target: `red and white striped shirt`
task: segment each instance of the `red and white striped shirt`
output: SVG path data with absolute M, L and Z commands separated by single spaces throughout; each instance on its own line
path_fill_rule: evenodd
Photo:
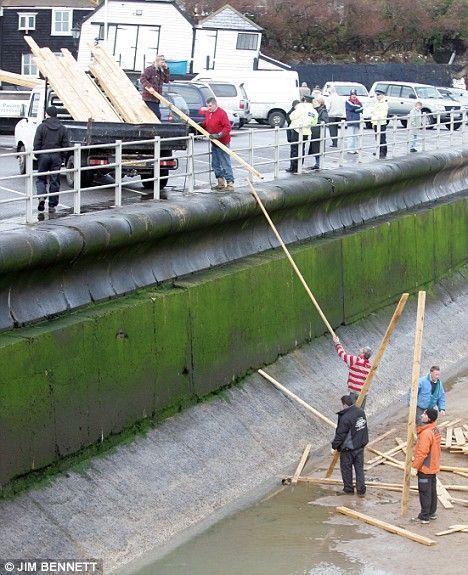
M 357 356 L 346 353 L 342 345 L 340 344 L 335 344 L 335 347 L 338 354 L 349 367 L 348 382 L 347 380 L 348 390 L 360 393 L 362 387 L 371 369 L 371 365 L 368 360 L 364 357 Z

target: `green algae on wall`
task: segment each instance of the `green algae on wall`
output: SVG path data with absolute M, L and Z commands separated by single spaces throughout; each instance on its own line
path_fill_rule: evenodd
M 122 430 L 141 420 L 184 405 L 221 388 L 300 344 L 325 332 L 324 326 L 287 261 L 279 250 L 274 250 L 177 281 L 174 286 L 146 289 L 123 298 L 90 306 L 48 322 L 0 334 L 0 360 L 2 367 L 0 386 L 0 436 L 2 440 L 2 456 L 0 460 L 0 480 L 2 484 L 33 469 L 39 469 Z M 353 321 L 398 299 L 403 290 L 413 292 L 467 262 L 467 199 L 459 199 L 432 209 L 404 215 L 348 234 L 294 246 L 291 252 L 332 326 Z

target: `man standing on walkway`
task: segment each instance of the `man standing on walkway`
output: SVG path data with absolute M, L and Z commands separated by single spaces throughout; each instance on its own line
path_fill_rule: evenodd
M 385 99 L 385 95 L 383 91 L 377 90 L 375 91 L 376 101 L 371 111 L 371 121 L 375 134 L 376 139 L 379 149 L 379 157 L 382 159 L 387 157 L 387 147 L 386 134 L 388 111 L 388 104 Z
M 201 125 L 204 128 L 210 133 L 210 140 L 218 140 L 223 144 L 228 147 L 231 139 L 231 125 L 225 111 L 219 107 L 215 98 L 211 97 L 207 99 L 207 109 L 205 112 L 205 119 Z M 234 191 L 234 179 L 230 155 L 212 142 L 211 149 L 212 164 L 218 183 L 212 189 L 218 191 L 225 191 L 230 192 Z
M 436 475 L 440 470 L 441 438 L 440 433 L 435 423 L 438 416 L 438 410 L 431 408 L 427 408 L 422 415 L 422 425 L 417 427 L 417 439 L 412 466 L 417 471 L 418 481 L 418 488 L 421 510 L 418 516 L 414 520 L 424 524 L 428 524 L 430 520 L 436 520 L 437 500 L 437 479 Z
M 370 365 L 369 359 L 372 353 L 371 349 L 368 347 L 361 348 L 358 356 L 346 353 L 337 336 L 334 336 L 333 339 L 337 353 L 343 360 L 349 368 L 347 384 L 350 396 L 354 404 L 359 395 L 372 366 Z M 362 408 L 365 408 L 366 397 L 362 404 Z
M 140 82 L 143 89 L 142 97 L 146 104 L 155 114 L 161 121 L 160 106 L 160 102 L 147 88 L 154 89 L 157 93 L 162 94 L 163 84 L 171 81 L 169 70 L 163 55 L 158 55 L 153 63 L 144 70 L 140 77 Z
M 335 436 L 332 442 L 332 448 L 340 452 L 340 466 L 343 483 L 343 492 L 338 494 L 354 494 L 353 475 L 353 466 L 355 471 L 356 481 L 356 489 L 359 497 L 364 497 L 366 492 L 364 469 L 364 448 L 368 442 L 368 430 L 365 412 L 360 408 L 356 407 L 349 395 L 341 396 L 342 410 L 337 413 L 338 417 L 338 424 L 336 430 Z
M 60 121 L 57 117 L 58 110 L 55 106 L 51 106 L 46 109 L 46 118 L 38 127 L 35 134 L 33 146 L 34 151 L 47 150 L 55 150 L 68 147 L 69 143 L 67 131 Z M 60 173 L 38 176 L 36 182 L 36 187 L 37 193 L 40 197 L 38 208 L 38 212 L 43 212 L 45 208 L 45 203 L 47 191 L 47 181 L 49 181 L 49 194 L 58 194 L 48 197 L 49 213 L 54 213 L 59 202 L 58 192 L 60 191 Z M 60 171 L 64 157 L 60 151 L 56 151 L 37 154 L 38 162 L 38 172 Z
M 422 421 L 422 415 L 425 410 L 429 408 L 437 408 L 440 412 L 441 415 L 445 415 L 445 391 L 442 383 L 440 379 L 440 370 L 439 366 L 435 365 L 430 368 L 430 372 L 425 376 L 421 377 L 418 384 L 417 409 L 416 414 L 416 425 L 421 425 Z
M 338 95 L 334 86 L 329 87 L 328 107 L 329 125 L 329 130 L 332 142 L 330 147 L 337 148 L 338 144 L 338 131 L 339 123 L 342 119 L 343 109 L 342 101 L 339 95 Z

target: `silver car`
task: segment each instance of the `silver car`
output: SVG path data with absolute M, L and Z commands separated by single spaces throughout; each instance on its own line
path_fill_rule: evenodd
M 434 86 L 423 84 L 407 82 L 387 81 L 380 81 L 374 83 L 369 93 L 371 97 L 375 97 L 375 90 L 383 91 L 389 106 L 389 116 L 398 116 L 403 126 L 406 127 L 407 123 L 406 115 L 408 116 L 416 100 L 421 101 L 423 106 L 421 111 L 426 114 L 426 120 L 428 128 L 434 126 L 437 122 L 437 116 L 440 115 L 440 122 L 445 125 L 447 129 L 451 129 L 453 115 L 453 129 L 457 130 L 462 125 L 462 120 L 461 105 L 452 99 L 443 97 Z

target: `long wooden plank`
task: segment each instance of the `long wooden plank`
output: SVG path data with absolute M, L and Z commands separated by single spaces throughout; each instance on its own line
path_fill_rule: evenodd
M 81 87 L 83 97 L 88 102 L 92 103 L 95 115 L 94 119 L 98 121 L 121 122 L 121 118 L 98 87 L 90 77 L 79 65 L 67 48 L 61 48 L 64 61 L 67 65 L 69 71 L 74 77 L 74 81 L 78 83 Z
M 457 472 L 468 473 L 468 467 L 462 467 L 447 465 L 440 465 L 441 472 L 442 471 L 448 471 Z
M 404 463 L 391 456 L 372 447 L 371 446 L 368 450 L 380 456 L 385 461 L 383 462 L 388 461 L 393 463 L 401 469 L 404 469 Z
M 34 88 L 40 84 L 44 82 L 38 78 L 32 78 L 28 76 L 25 76 L 0 69 L 0 82 L 6 82 L 13 85 L 17 85 L 30 88 Z
M 293 485 L 297 484 L 298 479 L 308 459 L 312 445 L 311 444 L 307 444 L 304 450 L 301 458 L 298 465 L 292 478 L 291 483 Z
M 459 475 L 463 477 L 468 478 L 468 473 L 460 471 L 452 471 L 452 473 Z
M 454 533 L 457 532 L 468 532 L 468 525 L 452 525 L 454 526 L 450 526 L 447 530 L 434 534 L 437 536 L 441 536 Z
M 379 452 L 383 454 L 376 456 L 370 460 L 366 463 L 366 470 L 368 470 L 382 463 L 386 457 L 389 457 L 394 455 L 403 449 L 402 448 L 401 446 L 396 446 L 385 452 Z M 404 445 L 406 448 L 406 443 Z
M 359 395 L 356 401 L 356 406 L 361 407 L 368 392 L 371 384 L 379 366 L 384 353 L 387 347 L 394 330 L 401 316 L 409 296 L 409 293 L 403 293 L 383 337 L 369 372 Z M 339 452 L 335 451 L 326 473 L 326 477 L 330 477 L 332 474 L 339 457 Z
M 359 520 L 371 525 L 382 529 L 391 533 L 399 535 L 403 537 L 428 546 L 435 545 L 435 541 L 423 536 L 383 521 L 379 520 L 367 515 L 345 507 L 337 507 L 336 510 L 340 513 Z
M 456 441 L 457 446 L 462 446 L 466 443 L 463 431 L 464 430 L 460 427 L 456 427 L 453 431 Z
M 298 478 L 298 482 L 315 484 L 330 485 L 342 485 L 342 480 L 334 478 L 320 478 L 308 476 L 301 476 Z M 376 481 L 366 481 L 366 487 L 398 490 L 401 492 L 402 488 L 402 484 L 396 483 L 392 483 Z M 289 483 L 292 479 L 290 477 L 286 477 L 281 480 L 285 483 Z M 411 486 L 411 492 L 417 493 L 418 491 L 416 486 Z
M 453 428 L 454 427 L 450 426 L 447 428 L 445 442 L 445 447 L 450 448 L 452 444 L 453 434 Z
M 418 386 L 421 362 L 422 338 L 424 323 L 426 292 L 421 290 L 418 294 L 418 302 L 416 320 L 415 338 L 413 358 L 409 412 L 408 415 L 406 456 L 403 483 L 403 488 L 401 504 L 401 515 L 405 515 L 408 509 L 409 493 L 409 489 L 411 474 L 411 470 L 414 442 L 414 437 L 416 429 L 416 414 Z
M 281 384 L 271 376 L 264 371 L 260 369 L 257 371 L 260 375 L 269 381 L 276 387 L 286 395 L 290 398 L 302 405 L 306 410 L 310 412 L 331 427 L 336 428 L 336 424 L 317 410 L 308 404 L 296 395 Z
M 96 61 L 90 64 L 90 70 L 99 82 L 99 84 L 118 111 L 126 120 L 135 123 L 159 123 L 159 120 L 143 101 L 141 95 L 114 59 L 102 45 L 90 45 L 90 49 Z
M 462 505 L 468 507 L 468 501 L 467 499 L 463 499 L 454 497 L 452 497 L 452 502 L 454 502 Z

